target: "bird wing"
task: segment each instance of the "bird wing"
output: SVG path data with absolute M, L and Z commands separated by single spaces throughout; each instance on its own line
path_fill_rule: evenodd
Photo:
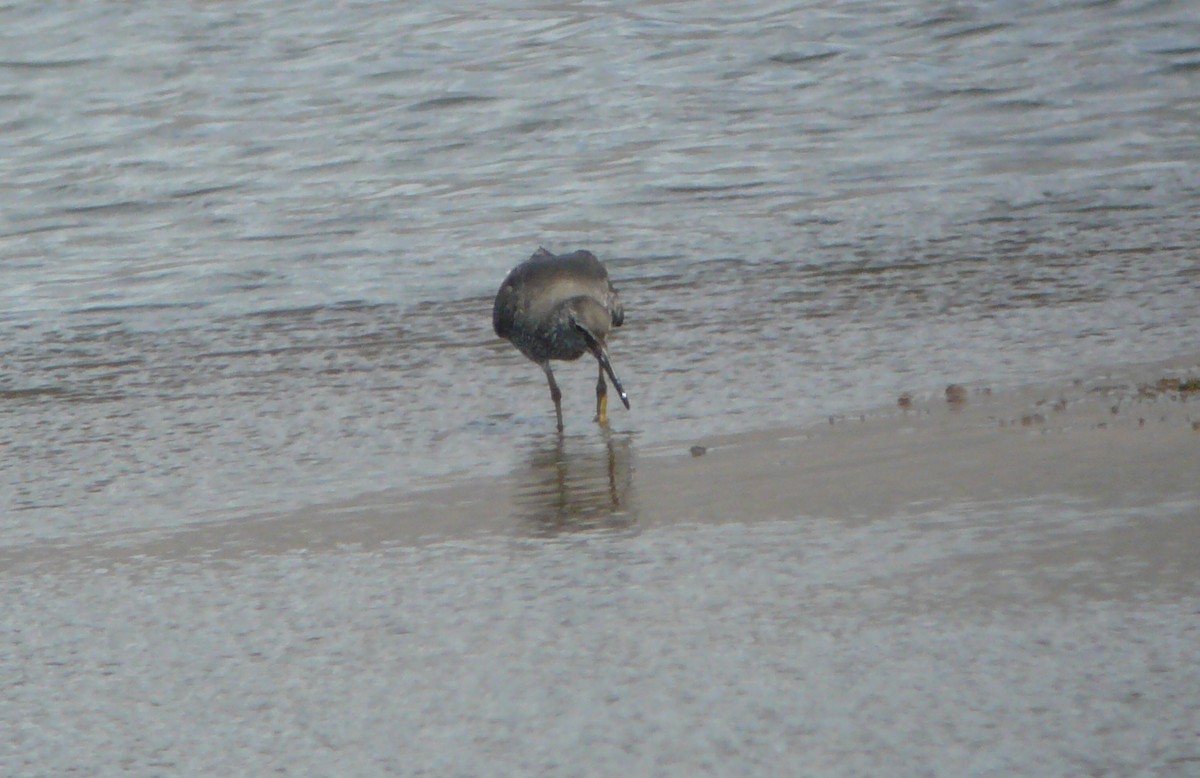
M 507 279 L 498 292 L 495 301 L 493 311 L 493 328 L 497 336 L 501 338 L 509 338 L 513 331 L 514 317 L 517 305 L 517 293 L 512 283 Z

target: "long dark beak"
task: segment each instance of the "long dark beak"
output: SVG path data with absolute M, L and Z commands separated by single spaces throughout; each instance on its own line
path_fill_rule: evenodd
M 615 373 L 611 365 L 605 349 L 600 343 L 594 342 L 593 352 L 602 368 L 607 374 L 626 409 L 630 409 L 630 402 L 627 395 Z

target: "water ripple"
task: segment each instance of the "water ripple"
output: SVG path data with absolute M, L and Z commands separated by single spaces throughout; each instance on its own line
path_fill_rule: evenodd
M 449 472 L 521 471 L 536 479 L 555 469 L 521 453 L 539 447 L 549 406 L 542 373 L 490 333 L 490 302 L 500 277 L 540 244 L 559 251 L 586 245 L 607 260 L 627 302 L 628 324 L 613 337 L 612 355 L 637 404 L 614 415 L 614 428 L 649 442 L 810 419 L 885 402 L 917 382 L 1025 382 L 1080 366 L 1167 356 L 1200 337 L 1195 311 L 1200 105 L 1193 94 L 1200 24 L 1185 4 L 871 3 L 766 3 L 742 12 L 714 2 L 629 7 L 533 5 L 518 14 L 489 2 L 460 13 L 438 7 L 257 1 L 171 12 L 155 6 L 104 9 L 35 3 L 0 7 L 8 85 L 0 88 L 0 440 L 9 441 L 0 487 L 19 511 L 0 541 L 131 526 L 162 526 L 383 488 L 403 488 Z M 607 459 L 586 446 L 567 457 L 596 478 L 561 501 L 589 522 L 611 509 Z M 571 430 L 589 430 L 592 369 L 565 364 L 560 372 Z M 564 495 L 556 487 L 530 491 L 531 517 Z

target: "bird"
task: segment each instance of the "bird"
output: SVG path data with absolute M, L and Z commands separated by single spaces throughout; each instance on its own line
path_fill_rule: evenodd
M 498 337 L 509 340 L 521 353 L 541 367 L 546 375 L 560 433 L 564 430 L 560 391 L 550 365 L 550 360 L 574 361 L 588 352 L 598 361 L 597 401 L 595 422 L 608 425 L 606 373 L 626 409 L 630 408 L 629 399 L 610 363 L 606 343 L 610 331 L 624 323 L 624 308 L 603 264 L 593 253 L 583 250 L 557 256 L 540 247 L 531 257 L 515 267 L 504 280 L 496 296 L 493 309 L 493 328 Z

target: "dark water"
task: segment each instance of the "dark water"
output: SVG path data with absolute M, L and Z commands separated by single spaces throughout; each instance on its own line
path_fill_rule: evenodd
M 481 5 L 454 13 L 434 3 L 23 3 L 0 7 L 0 488 L 4 543 L 231 516 L 523 467 L 557 469 L 537 459 L 553 415 L 541 372 L 490 333 L 490 299 L 505 272 L 541 244 L 558 252 L 587 246 L 609 262 L 629 315 L 611 350 L 634 406 L 612 415 L 626 461 L 638 445 L 785 425 L 891 402 L 900 390 L 939 391 L 949 380 L 1006 385 L 1193 350 L 1200 339 L 1200 172 L 1200 5 L 1189 2 L 760 3 L 746 11 L 715 3 Z M 592 368 L 560 368 L 570 444 L 604 463 L 604 445 L 590 424 Z

